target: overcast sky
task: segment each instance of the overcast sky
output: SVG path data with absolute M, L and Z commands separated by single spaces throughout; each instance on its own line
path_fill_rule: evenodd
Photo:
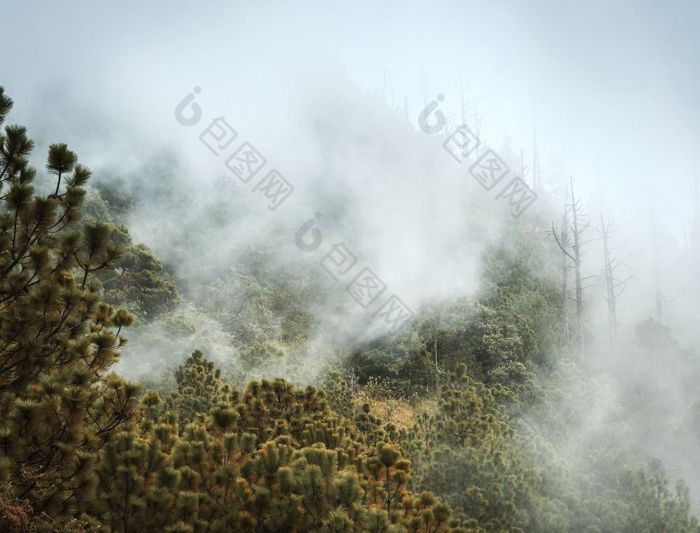
M 66 129 L 50 132 L 54 137 L 72 136 L 71 119 L 63 97 L 90 110 L 104 110 L 105 117 L 94 116 L 91 135 L 111 128 L 106 118 L 120 122 L 139 136 L 170 142 L 172 104 L 197 84 L 222 110 L 241 121 L 265 123 L 265 136 L 286 135 L 300 99 L 332 80 L 346 80 L 366 90 L 381 91 L 401 108 L 406 100 L 413 118 L 421 110 L 424 89 L 430 100 L 439 93 L 446 95 L 445 108 L 458 109 L 460 79 L 483 116 L 485 141 L 500 145 L 507 134 L 515 147 L 530 150 L 533 126 L 537 129 L 544 169 L 555 166 L 593 185 L 601 181 L 603 193 L 618 202 L 621 194 L 637 195 L 649 185 L 662 208 L 674 212 L 689 209 L 694 151 L 698 145 L 698 51 L 700 4 L 691 1 L 387 2 L 320 2 L 214 2 L 202 3 L 163 1 L 36 3 L 4 0 L 2 14 L 5 51 L 1 60 L 2 83 L 17 102 L 15 120 L 36 121 L 35 110 L 43 114 L 42 124 Z

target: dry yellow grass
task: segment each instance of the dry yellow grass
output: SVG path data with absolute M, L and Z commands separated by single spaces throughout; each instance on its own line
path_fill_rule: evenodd
M 399 430 L 411 428 L 416 423 L 416 418 L 420 413 L 432 411 L 437 403 L 433 400 L 423 399 L 410 402 L 405 400 L 390 398 L 378 398 L 366 393 L 364 390 L 356 393 L 353 399 L 354 406 L 359 409 L 363 404 L 367 403 L 370 407 L 370 413 L 385 422 L 393 423 Z

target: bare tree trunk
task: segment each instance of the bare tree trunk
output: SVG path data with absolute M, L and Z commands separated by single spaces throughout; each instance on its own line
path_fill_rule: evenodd
M 603 241 L 604 263 L 604 275 L 606 283 L 606 299 L 608 306 L 608 312 L 609 324 L 612 334 L 616 336 L 617 330 L 616 303 L 616 292 L 614 275 L 612 262 L 610 254 L 608 239 L 613 227 L 606 224 L 601 214 L 601 228 Z
M 536 133 L 533 127 L 533 154 L 532 173 L 533 191 L 539 193 L 541 189 L 541 178 L 539 158 L 537 143 Z
M 582 237 L 590 225 L 590 221 L 581 224 L 582 212 L 582 206 L 580 201 L 576 199 L 573 184 L 574 179 L 570 178 L 570 206 L 566 205 L 562 219 L 561 239 L 557 233 L 552 223 L 552 234 L 564 256 L 562 264 L 562 294 L 565 317 L 564 318 L 566 332 L 570 331 L 568 312 L 568 263 L 567 258 L 573 263 L 575 276 L 576 323 L 577 328 L 576 339 L 580 357 L 585 357 L 585 340 L 583 294 L 582 277 L 582 248 L 583 244 Z M 568 211 L 570 207 L 572 221 L 570 226 L 568 219 Z M 569 231 L 573 237 L 572 241 L 569 240 Z M 565 197 L 569 194 L 569 190 L 566 190 Z
M 566 254 L 562 254 L 562 299 L 563 321 L 564 330 L 566 339 L 570 339 L 569 298 L 569 264 L 570 260 Z M 568 210 L 565 203 L 562 218 L 560 241 L 561 245 L 565 250 L 569 245 Z M 568 185 L 564 198 L 566 203 L 566 193 L 568 193 Z
M 697 323 L 700 323 L 700 281 L 697 274 L 700 270 L 700 183 L 698 177 L 696 165 L 694 165 L 694 204 L 693 219 L 691 227 L 690 244 L 690 251 L 692 259 L 691 282 L 691 292 L 693 320 Z M 689 348 L 690 352 L 695 356 L 700 350 L 700 333 L 696 331 L 690 341 Z
M 465 124 L 467 123 L 466 110 L 465 91 L 461 76 L 460 74 L 460 112 L 461 124 L 467 125 Z
M 579 217 L 580 205 L 575 198 L 573 183 L 573 179 L 570 177 L 571 197 L 572 204 L 571 204 L 573 223 L 573 242 L 572 249 L 574 253 L 575 285 L 575 295 L 577 314 L 577 323 L 578 343 L 581 357 L 585 358 L 585 347 L 584 328 L 583 313 L 582 280 L 581 267 L 582 263 L 581 256 L 581 236 L 585 228 L 579 228 Z

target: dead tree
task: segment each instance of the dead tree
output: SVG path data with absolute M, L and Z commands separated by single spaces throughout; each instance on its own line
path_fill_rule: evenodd
M 466 95 L 461 74 L 460 76 L 460 84 L 459 88 L 460 104 L 460 114 L 461 124 L 467 124 L 466 109 L 467 104 L 465 98 Z
M 569 301 L 569 273 L 571 256 L 566 251 L 569 246 L 569 227 L 568 229 L 569 211 L 566 202 L 568 194 L 568 186 L 567 184 L 564 197 L 565 201 L 562 215 L 560 235 L 558 243 L 562 251 L 562 263 L 561 267 L 562 271 L 562 302 L 563 324 L 565 339 L 570 340 Z
M 667 265 L 662 269 L 660 248 L 662 244 L 660 240 L 653 207 L 650 206 L 650 222 L 653 270 L 655 315 L 658 322 L 662 322 L 664 310 L 667 305 L 675 300 L 680 294 L 670 297 L 666 297 L 662 288 L 661 277 L 662 273 L 673 267 L 677 261 Z
M 566 247 L 561 241 L 553 227 L 552 233 L 562 253 L 572 261 L 575 274 L 575 295 L 573 299 L 576 303 L 577 333 L 577 343 L 581 358 L 585 357 L 584 315 L 583 298 L 582 253 L 582 247 L 586 244 L 583 240 L 583 236 L 590 225 L 590 221 L 583 221 L 583 209 L 582 202 L 576 199 L 573 184 L 574 179 L 570 178 L 570 196 L 571 202 L 568 207 L 571 211 L 571 221 L 566 230 Z M 569 233 L 572 238 L 569 242 Z
M 627 282 L 632 276 L 628 276 L 621 280 L 617 278 L 616 271 L 621 267 L 629 268 L 624 260 L 619 260 L 611 255 L 610 239 L 614 231 L 614 223 L 605 221 L 601 213 L 601 227 L 600 231 L 603 244 L 604 265 L 603 272 L 606 289 L 606 294 L 605 298 L 608 306 L 608 316 L 610 329 L 612 334 L 616 336 L 617 330 L 617 300 L 624 290 Z
M 574 254 L 575 288 L 575 297 L 577 313 L 577 325 L 578 341 L 581 357 L 585 357 L 586 352 L 585 345 L 584 326 L 583 313 L 584 315 L 583 300 L 582 269 L 582 250 L 583 242 L 582 237 L 584 233 L 590 225 L 590 221 L 582 222 L 582 205 L 581 201 L 576 199 L 574 191 L 573 180 L 574 179 L 570 178 L 571 209 L 572 217 L 572 234 L 573 240 L 572 247 Z
M 461 124 L 467 125 L 476 136 L 478 138 L 480 138 L 482 129 L 483 118 L 478 110 L 478 104 L 480 99 L 476 97 L 467 102 L 464 85 L 460 76 L 459 92 L 460 102 L 460 114 Z M 476 147 L 476 157 L 479 157 L 481 150 L 481 143 L 478 143 Z
M 540 192 L 542 187 L 541 178 L 541 174 L 537 142 L 536 132 L 533 127 L 533 152 L 532 173 L 532 177 L 533 189 L 536 193 Z
M 689 249 L 691 257 L 690 293 L 691 301 L 691 307 L 693 319 L 696 323 L 700 322 L 700 284 L 697 273 L 700 272 L 700 184 L 696 170 L 694 167 L 693 185 L 694 183 L 694 208 L 689 241 Z M 690 349 L 695 354 L 700 346 L 700 332 L 696 332 L 693 339 L 691 339 Z
M 608 305 L 608 311 L 609 325 L 614 335 L 617 331 L 616 295 L 614 288 L 614 276 L 611 261 L 608 240 L 612 232 L 612 223 L 606 224 L 601 213 L 601 232 L 603 241 L 604 263 L 604 276 L 606 284 L 606 301 Z

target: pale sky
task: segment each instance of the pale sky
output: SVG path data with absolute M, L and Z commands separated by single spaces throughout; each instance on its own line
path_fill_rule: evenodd
M 284 124 L 289 108 L 331 78 L 345 79 L 369 91 L 381 91 L 402 108 L 405 98 L 414 119 L 422 106 L 423 85 L 429 99 L 442 92 L 446 97 L 445 106 L 458 110 L 460 78 L 483 116 L 485 141 L 500 145 L 507 134 L 515 147 L 530 150 L 533 124 L 537 130 L 544 170 L 555 165 L 590 185 L 592 194 L 598 181 L 613 204 L 650 186 L 661 207 L 675 213 L 688 210 L 694 151 L 698 144 L 698 92 L 700 88 L 697 54 L 700 25 L 700 4 L 691 1 L 387 2 L 272 2 L 256 5 L 246 2 L 109 2 L 33 3 L 5 0 L 2 8 L 5 52 L 0 60 L 3 84 L 17 102 L 16 121 L 25 115 L 30 122 L 65 129 L 52 135 L 74 135 L 58 95 L 85 109 L 97 109 L 138 135 L 168 141 L 170 103 L 199 84 L 230 113 L 272 115 Z M 92 133 L 111 129 L 94 116 Z M 38 111 L 45 117 L 41 121 L 32 116 Z

